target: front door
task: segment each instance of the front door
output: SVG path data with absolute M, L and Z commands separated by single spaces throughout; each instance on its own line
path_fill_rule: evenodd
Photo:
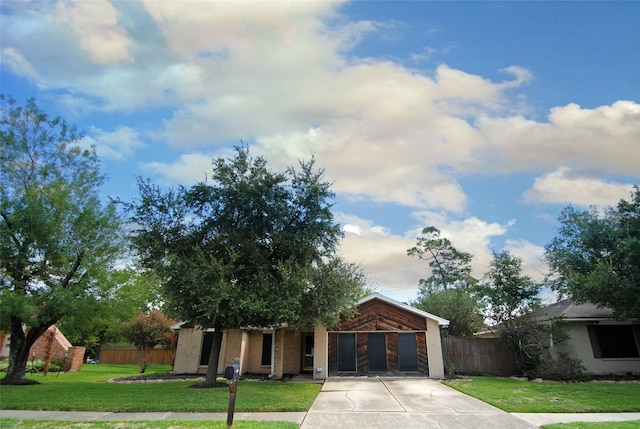
M 314 365 L 313 361 L 314 355 L 314 334 L 311 332 L 302 332 L 302 372 L 313 372 Z

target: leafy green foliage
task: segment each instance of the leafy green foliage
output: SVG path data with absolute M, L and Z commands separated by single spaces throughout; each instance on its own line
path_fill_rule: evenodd
M 492 328 L 498 332 L 501 339 L 514 353 L 522 373 L 526 376 L 532 378 L 542 377 L 547 379 L 566 380 L 584 380 L 584 369 L 579 361 L 566 355 L 553 353 L 550 347 L 550 338 L 556 346 L 569 339 L 563 317 L 549 318 L 543 313 L 539 295 L 541 285 L 522 273 L 522 263 L 521 259 L 511 255 L 507 250 L 499 253 L 494 253 L 490 268 L 478 289 L 484 296 L 486 306 L 485 317 L 492 322 Z
M 2 97 L 0 128 L 0 293 L 3 308 L 0 317 L 1 329 L 9 329 L 11 336 L 10 365 L 3 383 L 24 382 L 24 369 L 30 347 L 45 330 L 66 315 L 74 313 L 91 301 L 94 296 L 103 293 L 105 285 L 100 281 L 121 249 L 118 241 L 120 223 L 114 204 L 102 205 L 97 189 L 104 183 L 95 151 L 81 148 L 78 144 L 80 136 L 75 129 L 60 118 L 51 118 L 38 108 L 34 100 L 29 100 L 24 107 L 18 106 L 14 100 Z
M 247 148 L 237 148 L 235 158 L 214 160 L 211 179 L 188 188 L 182 187 L 165 191 L 147 181 L 139 180 L 140 200 L 125 205 L 130 209 L 132 222 L 137 228 L 133 241 L 144 266 L 154 270 L 161 278 L 170 314 L 196 325 L 215 329 L 206 383 L 214 383 L 221 336 L 224 330 L 246 326 L 276 327 L 283 323 L 298 327 L 305 325 L 322 323 L 330 325 L 336 322 L 340 313 L 351 308 L 362 290 L 364 279 L 359 269 L 342 261 L 337 255 L 337 246 L 342 236 L 339 226 L 334 223 L 330 200 L 334 197 L 329 184 L 322 180 L 323 172 L 314 170 L 314 163 L 301 163 L 299 169 L 289 168 L 282 172 L 272 172 L 263 157 L 252 158 Z
M 407 250 L 407 255 L 428 261 L 431 275 L 427 278 L 419 280 L 419 292 L 417 300 L 411 304 L 418 308 L 449 320 L 450 324 L 447 330 L 448 334 L 455 336 L 471 336 L 483 326 L 483 320 L 481 312 L 482 306 L 479 296 L 475 292 L 474 287 L 477 283 L 476 279 L 471 276 L 471 254 L 457 250 L 449 239 L 440 237 L 440 231 L 432 226 L 422 229 L 422 236 L 418 237 L 416 246 Z
M 569 296 L 577 302 L 588 302 L 613 309 L 617 316 L 624 318 L 640 318 L 640 250 L 640 189 L 635 185 L 630 201 L 621 200 L 615 208 L 608 208 L 602 213 L 594 208 L 589 211 L 579 211 L 571 207 L 564 208 L 559 220 L 561 224 L 556 237 L 546 246 L 546 259 L 554 275 L 551 279 L 553 288 L 561 293 Z
M 407 255 L 417 257 L 422 260 L 428 261 L 431 272 L 430 278 L 420 280 L 420 293 L 427 294 L 432 291 L 451 288 L 469 288 L 478 282 L 471 275 L 471 265 L 472 255 L 468 253 L 459 251 L 454 247 L 449 239 L 440 237 L 440 231 L 432 226 L 422 229 L 423 236 L 418 237 L 416 246 L 407 250 Z
M 422 294 L 412 305 L 422 310 L 439 316 L 449 320 L 450 324 L 447 330 L 448 334 L 453 336 L 470 337 L 483 328 L 484 324 L 480 299 L 474 291 L 466 289 L 445 289 L 447 290 L 434 291 L 428 294 Z
M 530 277 L 522 273 L 522 260 L 506 251 L 494 253 L 489 271 L 485 274 L 480 287 L 486 300 L 487 308 L 486 316 L 495 324 L 506 326 L 516 323 L 519 317 L 526 315 L 540 306 L 539 290 L 541 286 Z
M 160 345 L 167 349 L 174 349 L 177 344 L 177 339 L 170 326 L 177 321 L 167 318 L 160 310 L 154 310 L 147 314 L 139 313 L 133 321 L 126 323 L 122 326 L 122 332 L 126 339 L 138 349 L 140 350 L 140 355 L 138 367 L 140 373 L 144 373 L 151 357 L 151 352 L 154 347 Z
M 72 344 L 86 347 L 88 356 L 99 356 L 99 348 L 101 344 L 112 344 L 126 342 L 121 330 L 121 321 L 126 320 L 131 320 L 141 311 L 146 311 L 150 308 L 159 308 L 161 304 L 158 300 L 159 295 L 157 278 L 152 271 L 142 271 L 131 268 L 111 269 L 100 281 L 103 286 L 101 293 L 87 297 L 84 305 L 78 307 L 74 313 L 65 315 L 58 323 L 58 327 Z
M 543 350 L 543 333 L 546 329 L 545 325 L 539 319 L 540 300 L 539 295 L 540 285 L 522 273 L 522 260 L 506 251 L 498 253 L 494 253 L 490 268 L 486 274 L 479 288 L 484 297 L 486 307 L 485 316 L 499 332 L 501 338 L 515 353 L 522 370 L 526 375 L 531 375 L 540 364 Z

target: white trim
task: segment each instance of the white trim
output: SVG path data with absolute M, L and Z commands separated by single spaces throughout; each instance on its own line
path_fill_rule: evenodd
M 268 378 L 272 378 L 274 376 L 275 370 L 275 359 L 276 339 L 276 329 L 275 326 L 272 330 L 272 335 L 271 356 L 271 371 L 268 377 Z

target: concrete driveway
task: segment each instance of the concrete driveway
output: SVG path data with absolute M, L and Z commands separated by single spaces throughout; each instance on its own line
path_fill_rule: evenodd
M 368 428 L 433 429 L 462 429 L 466 428 L 481 429 L 530 429 L 536 426 L 485 403 L 448 387 L 435 380 L 418 378 L 330 378 L 324 384 L 322 389 L 302 423 L 301 429 Z

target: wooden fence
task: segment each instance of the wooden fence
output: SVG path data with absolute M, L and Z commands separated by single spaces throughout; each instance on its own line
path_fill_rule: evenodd
M 111 364 L 138 364 L 140 351 L 135 348 L 112 348 L 103 346 L 100 352 L 99 359 L 100 363 Z M 175 350 L 153 349 L 149 364 L 154 364 L 173 365 L 175 358 Z
M 512 352 L 508 350 L 500 340 L 495 338 L 468 338 L 445 336 L 442 339 L 443 357 L 446 369 L 452 363 L 455 374 L 470 375 L 510 376 L 520 374 L 516 360 Z

